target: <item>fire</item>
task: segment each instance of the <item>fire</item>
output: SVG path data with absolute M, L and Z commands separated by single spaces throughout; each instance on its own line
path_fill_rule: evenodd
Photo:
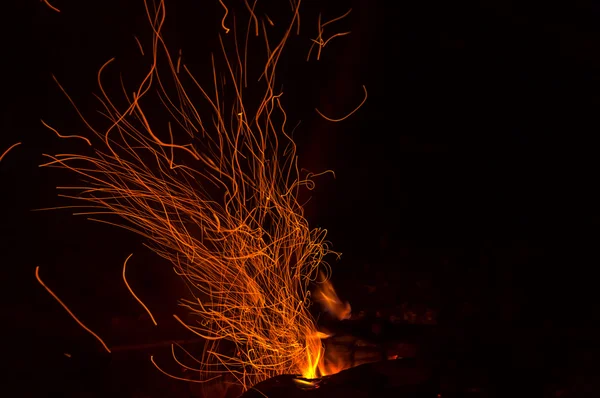
M 335 374 L 343 370 L 348 369 L 351 365 L 351 360 L 347 351 L 347 349 L 342 349 L 338 347 L 332 345 L 327 347 L 325 354 L 325 359 L 323 362 L 321 369 L 321 374 L 325 376 Z
M 342 302 L 339 298 L 331 282 L 327 279 L 323 273 L 319 273 L 320 285 L 313 294 L 315 300 L 322 306 L 325 311 L 329 313 L 334 317 L 339 320 L 349 319 L 351 314 L 351 305 L 347 302 Z
M 350 316 L 350 305 L 341 302 L 324 276 L 330 270 L 323 258 L 332 252 L 325 240 L 326 231 L 309 226 L 297 196 L 302 187 L 312 189 L 314 175 L 301 173 L 297 164 L 296 147 L 286 127 L 286 114 L 281 102 L 282 92 L 277 91 L 275 70 L 283 49 L 292 32 L 300 27 L 299 1 L 291 1 L 290 21 L 277 42 L 270 38 L 266 25 L 254 11 L 256 5 L 246 2 L 249 23 L 243 50 L 239 48 L 235 21 L 228 19 L 226 6 L 222 26 L 231 42 L 220 36 L 221 54 L 211 56 L 213 71 L 210 87 L 199 82 L 180 56 L 174 60 L 161 33 L 166 16 L 164 0 L 145 4 L 146 14 L 153 31 L 148 72 L 133 91 L 122 83 L 124 107 L 112 99 L 103 83 L 103 73 L 113 60 L 108 61 L 98 73 L 102 113 L 108 120 L 108 127 L 102 129 L 89 122 L 63 87 L 59 85 L 89 130 L 88 136 L 65 136 L 43 123 L 61 138 L 79 138 L 93 147 L 93 153 L 46 155 L 50 160 L 41 166 L 65 168 L 79 175 L 89 184 L 83 187 L 60 187 L 67 192 L 61 196 L 82 202 L 90 211 L 78 212 L 93 220 L 121 226 L 145 237 L 155 252 L 173 265 L 177 273 L 187 281 L 193 296 L 180 302 L 198 321 L 189 323 L 173 315 L 188 330 L 206 340 L 206 346 L 196 368 L 200 382 L 229 373 L 245 388 L 278 374 L 301 374 L 309 380 L 335 371 L 335 366 L 327 368 L 322 340 L 328 336 L 320 332 L 309 310 L 311 284 L 318 282 L 320 287 L 313 297 L 340 320 Z M 249 43 L 254 35 L 265 42 L 266 56 L 259 74 L 250 75 L 247 67 Z M 156 103 L 161 104 L 162 122 L 157 119 Z M 222 347 L 224 340 L 235 345 L 234 351 Z M 247 104 L 249 94 L 260 101 L 255 104 Z M 173 358 L 180 364 L 180 355 L 173 350 Z M 143 57 L 145 47 L 135 38 Z

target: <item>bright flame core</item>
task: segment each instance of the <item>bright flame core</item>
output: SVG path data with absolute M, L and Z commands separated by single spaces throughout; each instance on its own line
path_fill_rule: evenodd
M 268 40 L 267 25 L 254 15 L 254 6 L 245 3 L 250 14 L 244 49 L 239 49 L 235 26 L 231 25 L 235 56 L 229 57 L 221 37 L 222 60 L 211 57 L 213 72 L 211 90 L 201 85 L 179 58 L 175 62 L 161 35 L 165 17 L 165 2 L 160 1 L 155 5 L 146 3 L 146 12 L 154 33 L 149 71 L 134 92 L 122 85 L 126 107 L 116 105 L 103 86 L 102 75 L 110 60 L 99 70 L 100 101 L 110 126 L 102 131 L 93 127 L 78 109 L 78 114 L 95 137 L 93 154 L 56 154 L 45 166 L 65 168 L 77 173 L 89 183 L 85 187 L 62 187 L 71 192 L 62 196 L 83 201 L 91 219 L 122 226 L 148 239 L 156 253 L 173 264 L 178 274 L 188 282 L 193 298 L 183 299 L 181 305 L 199 320 L 187 323 L 176 317 L 185 327 L 207 341 L 203 355 L 196 369 L 205 380 L 225 372 L 233 375 L 245 388 L 278 374 L 300 374 L 309 380 L 325 374 L 323 339 L 309 310 L 309 285 L 315 281 L 319 270 L 329 268 L 323 259 L 330 251 L 325 240 L 326 230 L 310 228 L 297 197 L 300 187 L 312 188 L 311 174 L 302 176 L 298 168 L 295 144 L 286 130 L 286 115 L 279 98 L 283 93 L 275 91 L 275 68 L 295 24 L 299 28 L 299 2 L 292 2 L 291 21 L 275 45 Z M 246 65 L 248 41 L 253 30 L 257 36 L 261 28 L 268 55 L 259 76 L 248 76 Z M 316 296 L 341 319 L 349 314 L 349 308 L 341 304 L 330 284 Z M 247 91 L 255 98 L 258 89 L 261 93 L 259 104 L 249 108 L 245 100 Z M 160 101 L 163 120 L 158 121 L 150 98 Z M 205 102 L 199 104 L 189 88 L 184 87 L 183 80 L 188 81 Z M 225 350 L 220 344 L 224 339 L 234 344 L 235 350 Z M 119 222 L 106 220 L 111 216 L 118 216 Z

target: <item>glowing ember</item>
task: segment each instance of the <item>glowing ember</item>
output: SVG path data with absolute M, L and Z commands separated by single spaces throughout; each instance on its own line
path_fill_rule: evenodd
M 78 138 L 93 146 L 93 154 L 55 154 L 42 166 L 65 168 L 79 174 L 89 184 L 84 187 L 61 187 L 69 193 L 61 196 L 82 201 L 91 210 L 82 213 L 97 221 L 118 225 L 135 232 L 147 239 L 156 253 L 173 264 L 177 273 L 187 281 L 194 298 L 182 300 L 182 305 L 198 317 L 198 322 L 187 323 L 174 315 L 181 324 L 207 342 L 197 370 L 202 382 L 228 372 L 245 388 L 278 374 L 300 374 L 308 380 L 327 373 L 322 337 L 309 310 L 309 288 L 313 282 L 321 282 L 314 298 L 339 319 L 348 318 L 350 306 L 341 302 L 324 276 L 329 270 L 324 258 L 330 251 L 325 240 L 326 230 L 310 228 L 297 198 L 300 187 L 312 188 L 314 175 L 301 173 L 297 165 L 296 148 L 286 128 L 286 115 L 280 101 L 282 93 L 275 90 L 275 70 L 283 49 L 295 26 L 299 29 L 299 2 L 292 1 L 289 25 L 275 44 L 268 37 L 266 25 L 254 12 L 254 5 L 246 4 L 249 15 L 248 32 L 243 50 L 238 47 L 236 27 L 225 5 L 222 26 L 231 42 L 232 48 L 220 37 L 222 55 L 211 57 L 213 72 L 211 88 L 201 86 L 180 57 L 174 60 L 161 34 L 165 18 L 165 3 L 146 4 L 146 13 L 153 30 L 149 69 L 140 85 L 133 91 L 122 86 L 126 106 L 119 106 L 103 87 L 102 74 L 112 61 L 108 61 L 98 73 L 102 111 L 110 123 L 109 128 L 97 129 L 76 110 L 94 137 L 64 136 L 44 123 L 61 138 Z M 258 75 L 249 76 L 247 65 L 250 33 L 258 37 L 260 30 L 266 46 L 266 59 Z M 319 49 L 329 41 L 322 38 L 324 24 L 319 24 Z M 156 104 L 160 104 L 164 122 L 158 122 Z M 224 350 L 222 341 L 233 343 L 235 350 Z M 248 105 L 246 97 L 259 98 L 259 103 Z M 143 56 L 145 47 L 135 38 Z

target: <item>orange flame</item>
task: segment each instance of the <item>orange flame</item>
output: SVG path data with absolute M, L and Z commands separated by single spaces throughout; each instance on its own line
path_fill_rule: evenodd
M 325 276 L 322 272 L 319 275 L 319 279 L 320 283 L 318 288 L 313 294 L 315 301 L 319 303 L 325 311 L 329 313 L 337 319 L 340 320 L 349 319 L 351 314 L 351 305 L 347 302 L 342 302 L 339 298 L 332 284 Z
M 351 360 L 349 351 L 334 345 L 329 345 L 326 349 L 323 362 L 320 369 L 322 376 L 335 374 L 343 370 L 348 369 L 351 365 Z

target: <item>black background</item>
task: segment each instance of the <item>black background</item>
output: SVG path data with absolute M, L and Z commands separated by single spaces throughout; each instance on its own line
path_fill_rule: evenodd
M 343 253 L 341 261 L 332 260 L 333 280 L 341 294 L 357 309 L 421 302 L 439 310 L 439 322 L 478 335 L 481 366 L 491 368 L 501 380 L 532 380 L 531 391 L 541 391 L 551 384 L 578 385 L 579 391 L 591 390 L 588 374 L 594 366 L 598 326 L 596 269 L 599 216 L 596 182 L 600 51 L 600 6 L 592 1 L 572 1 L 558 5 L 525 1 L 394 2 L 351 0 L 340 2 L 305 1 L 301 37 L 293 38 L 279 73 L 289 118 L 303 121 L 295 134 L 302 166 L 312 171 L 334 170 L 337 177 L 321 176 L 306 208 L 311 225 L 327 228 L 334 249 Z M 40 118 L 63 132 L 84 130 L 50 76 L 54 73 L 82 109 L 92 113 L 97 107 L 92 92 L 97 92 L 96 71 L 109 58 L 116 57 L 116 70 L 134 74 L 140 59 L 133 35 L 150 38 L 141 0 L 92 2 L 56 1 L 61 14 L 36 1 L 22 1 L 4 16 L 1 151 L 17 141 L 23 141 L 0 164 L 1 216 L 2 314 L 8 357 L 3 363 L 11 379 L 19 381 L 25 397 L 37 391 L 42 397 L 80 380 L 78 390 L 115 392 L 119 377 L 107 377 L 103 369 L 121 366 L 113 360 L 95 357 L 98 347 L 34 280 L 34 268 L 40 266 L 42 277 L 92 329 L 114 344 L 137 344 L 186 336 L 169 319 L 180 285 L 168 268 L 145 250 L 139 239 L 125 232 L 71 216 L 68 211 L 32 212 L 32 209 L 70 204 L 56 197 L 55 187 L 77 182 L 67 172 L 38 168 L 43 154 L 77 150 L 82 142 L 61 140 L 41 125 Z M 171 48 L 183 48 L 189 64 L 201 71 L 215 40 L 223 13 L 218 2 L 168 2 L 166 36 Z M 146 332 L 149 322 L 121 337 L 114 330 L 113 317 L 141 314 L 120 282 L 121 263 L 132 251 L 131 278 L 164 320 L 161 331 Z M 352 30 L 350 35 L 332 40 L 320 61 L 305 61 L 318 9 L 329 19 L 352 7 L 354 11 L 334 31 Z M 370 94 L 362 110 L 338 125 L 321 120 L 314 112 L 315 106 L 330 116 L 343 115 L 361 101 L 363 83 Z M 393 287 L 392 293 L 367 299 L 357 292 L 365 284 L 379 285 L 384 281 Z M 265 1 L 271 20 L 286 19 L 285 8 Z M 62 352 L 78 352 L 85 370 L 74 370 Z M 143 373 L 130 367 L 128 379 L 139 384 Z M 459 313 L 466 302 L 474 308 L 466 319 Z

